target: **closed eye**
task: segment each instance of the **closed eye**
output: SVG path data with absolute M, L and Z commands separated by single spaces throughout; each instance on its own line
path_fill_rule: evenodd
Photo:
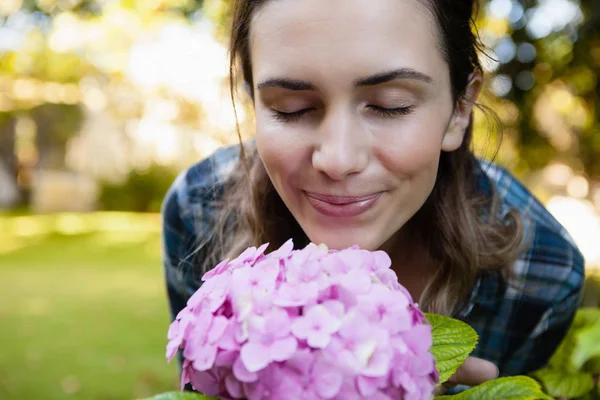
M 386 108 L 373 105 L 367 105 L 366 108 L 384 117 L 390 117 L 390 118 L 399 116 L 403 115 L 407 115 L 413 112 L 414 108 L 413 106 L 400 107 L 396 108 Z
M 314 108 L 307 108 L 296 111 L 292 112 L 283 112 L 278 110 L 272 109 L 275 119 L 282 122 L 293 122 L 298 121 L 301 117 L 314 110 Z

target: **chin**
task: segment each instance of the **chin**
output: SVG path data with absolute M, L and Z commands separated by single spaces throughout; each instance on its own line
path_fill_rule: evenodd
M 340 250 L 354 246 L 358 246 L 362 249 L 373 251 L 377 250 L 381 245 L 374 240 L 371 240 L 363 234 L 362 235 L 351 232 L 344 232 L 340 233 L 338 229 L 334 228 L 327 232 L 316 233 L 312 235 L 308 235 L 310 241 L 316 244 L 325 244 L 329 249 Z

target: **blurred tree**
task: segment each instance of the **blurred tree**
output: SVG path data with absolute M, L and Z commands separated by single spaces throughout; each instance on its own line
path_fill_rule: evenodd
M 124 182 L 113 183 L 111 182 L 103 182 L 100 189 L 100 201 L 102 209 L 106 210 L 117 211 L 159 212 L 164 195 L 176 177 L 178 173 L 171 168 L 156 164 L 152 164 L 144 169 L 134 169 L 127 176 Z
M 65 169 L 65 164 L 66 146 L 69 139 L 76 133 L 77 133 L 82 122 L 82 113 L 80 107 L 75 105 L 53 104 L 43 104 L 33 108 L 29 112 L 37 128 L 36 142 L 39 154 L 37 167 L 44 169 Z
M 600 83 L 597 78 L 600 73 L 600 2 L 593 0 L 583 0 L 579 3 L 565 0 L 549 0 L 544 2 L 505 0 L 491 0 L 486 2 L 485 12 L 478 19 L 480 31 L 491 47 L 498 64 L 491 83 L 497 98 L 509 100 L 517 107 L 518 117 L 503 120 L 508 132 L 514 133 L 513 141 L 518 153 L 518 163 L 514 166 L 523 173 L 537 170 L 554 160 L 564 162 L 579 172 L 596 179 L 600 178 L 600 122 Z
M 7 180 L 1 183 L 7 187 L 3 189 L 7 192 L 18 192 L 19 188 L 17 180 L 18 174 L 18 165 L 15 153 L 15 128 L 14 130 L 15 121 L 10 114 L 0 112 L 0 172 L 6 172 L 1 177 Z M 19 198 L 11 196 L 11 199 L 4 199 L 0 194 L 0 206 L 15 206 Z
M 125 114 L 138 114 L 140 105 L 132 99 L 123 98 L 124 90 L 114 90 L 120 87 L 125 88 L 123 62 L 140 31 L 139 26 L 164 24 L 168 20 L 191 21 L 204 3 L 200 0 L 5 0 L 1 0 L 0 11 L 0 119 L 0 161 L 15 179 L 26 187 L 31 182 L 32 168 L 65 169 L 65 155 L 69 140 L 77 135 L 84 116 L 83 105 L 96 109 L 110 108 L 120 118 L 124 118 L 122 107 L 128 108 Z M 27 150 L 17 154 L 19 127 L 18 121 L 25 121 L 21 126 L 28 135 L 33 132 L 33 140 L 27 139 Z M 114 96 L 121 96 L 121 104 L 115 105 L 107 98 L 108 86 Z M 89 84 L 90 79 L 103 86 Z

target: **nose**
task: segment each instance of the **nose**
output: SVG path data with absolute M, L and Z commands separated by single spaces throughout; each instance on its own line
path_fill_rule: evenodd
M 348 176 L 362 171 L 367 167 L 369 160 L 369 140 L 366 132 L 363 132 L 359 122 L 355 121 L 349 113 L 342 112 L 338 112 L 323 119 L 317 133 L 317 141 L 312 156 L 312 163 L 314 168 L 330 177 L 332 180 L 342 180 Z

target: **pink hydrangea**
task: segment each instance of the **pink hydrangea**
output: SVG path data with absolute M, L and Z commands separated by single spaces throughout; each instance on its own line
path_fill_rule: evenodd
M 171 325 L 168 334 L 167 357 L 170 361 L 181 348 L 184 358 L 181 385 L 189 383 L 199 392 L 225 399 L 391 399 L 417 400 L 430 398 L 438 379 L 434 358 L 430 352 L 432 344 L 431 327 L 406 289 L 399 284 L 388 255 L 381 251 L 370 252 L 354 247 L 338 251 L 311 244 L 303 249 L 294 250 L 292 241 L 287 241 L 281 248 L 265 255 L 266 245 L 249 248 L 234 260 L 225 260 L 203 276 L 203 283 Z

